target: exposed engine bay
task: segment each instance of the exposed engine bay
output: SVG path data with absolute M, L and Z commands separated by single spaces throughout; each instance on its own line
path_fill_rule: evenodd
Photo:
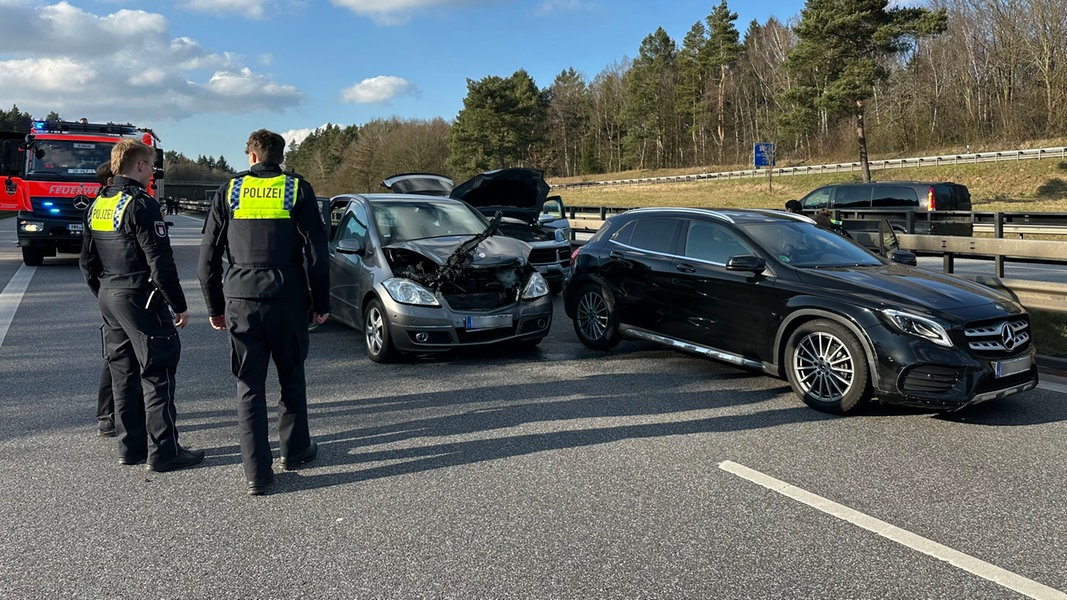
M 514 303 L 522 294 L 523 288 L 535 270 L 523 257 L 494 255 L 488 258 L 485 252 L 479 252 L 479 246 L 496 232 L 500 217 L 499 213 L 486 230 L 458 245 L 441 264 L 426 253 L 417 252 L 419 246 L 413 242 L 384 247 L 385 256 L 395 276 L 409 279 L 446 298 L 450 306 L 455 309 L 490 309 Z

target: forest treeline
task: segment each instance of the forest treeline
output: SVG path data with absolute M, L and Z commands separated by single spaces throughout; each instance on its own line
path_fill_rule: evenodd
M 621 59 L 590 78 L 565 67 L 547 87 L 540 88 L 525 71 L 469 81 L 462 109 L 452 122 L 390 119 L 349 126 L 331 125 L 315 132 L 289 151 L 286 164 L 310 178 L 322 194 L 375 191 L 383 177 L 405 171 L 433 171 L 460 180 L 482 170 L 514 166 L 541 167 L 549 177 L 576 177 L 635 170 L 685 168 L 716 170 L 751 165 L 754 142 L 774 142 L 779 162 L 858 160 L 861 148 L 856 121 L 863 123 L 868 152 L 884 155 L 916 154 L 932 149 L 1011 145 L 1067 134 L 1067 4 L 1061 0 L 937 0 L 928 8 L 889 8 L 884 0 L 808 0 L 802 13 L 788 24 L 774 19 L 749 23 L 742 36 L 735 27 L 737 17 L 723 1 L 676 42 L 661 27 L 644 38 L 633 59 Z
M 378 119 L 360 125 L 329 124 L 288 148 L 286 165 L 310 179 L 320 194 L 375 191 L 384 177 L 399 172 L 431 171 L 461 180 L 483 170 L 515 166 L 540 167 L 548 177 L 585 177 L 635 170 L 688 168 L 712 171 L 751 165 L 754 142 L 775 143 L 778 162 L 865 160 L 867 153 L 883 155 L 915 154 L 937 149 L 1011 145 L 1067 135 L 1067 3 L 1062 0 L 935 0 L 923 9 L 880 0 L 807 0 L 800 15 L 785 23 L 773 18 L 749 23 L 742 34 L 737 27 L 737 16 L 723 0 L 707 15 L 699 17 L 681 40 L 673 40 L 661 27 L 645 36 L 632 59 L 623 57 L 591 77 L 566 67 L 544 88 L 523 71 L 468 81 L 462 110 L 451 120 Z M 168 178 L 205 179 L 224 176 L 230 169 L 223 157 L 190 159 L 168 151 Z

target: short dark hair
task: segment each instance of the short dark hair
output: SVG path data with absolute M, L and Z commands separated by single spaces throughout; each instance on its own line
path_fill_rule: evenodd
M 101 186 L 105 186 L 109 184 L 109 180 L 113 177 L 110 160 L 101 164 L 97 167 L 95 176 L 97 181 Z
M 279 164 L 283 163 L 286 144 L 285 140 L 281 135 L 265 129 L 261 129 L 252 133 L 249 137 L 246 144 L 246 153 L 255 153 L 262 163 Z
M 790 200 L 785 203 L 785 210 L 791 212 L 798 213 L 802 212 L 803 208 L 802 204 L 798 200 Z

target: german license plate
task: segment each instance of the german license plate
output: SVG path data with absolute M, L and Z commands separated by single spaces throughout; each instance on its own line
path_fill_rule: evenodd
M 72 234 L 77 234 L 79 235 L 83 233 L 83 223 L 72 223 L 67 225 L 68 231 Z
M 506 314 L 504 315 L 478 316 L 467 316 L 465 319 L 465 327 L 467 331 L 498 328 L 512 327 L 512 315 Z
M 1031 356 L 1028 354 L 1017 358 L 1001 361 L 997 361 L 993 362 L 994 373 L 996 378 L 1004 377 L 1028 371 L 1031 367 Z

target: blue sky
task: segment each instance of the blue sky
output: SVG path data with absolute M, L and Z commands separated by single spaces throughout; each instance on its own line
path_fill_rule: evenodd
M 72 0 L 55 3 L 29 0 L 0 0 L 0 107 L 8 111 L 13 104 L 39 118 L 54 110 L 69 120 L 130 122 L 155 129 L 166 148 L 189 156 L 224 156 L 233 167 L 245 167 L 244 143 L 249 133 L 263 127 L 293 138 L 328 123 L 351 125 L 394 116 L 404 119 L 456 118 L 467 92 L 467 81 L 527 71 L 540 88 L 548 87 L 559 72 L 572 67 L 589 81 L 606 68 L 636 56 L 642 39 L 661 26 L 679 46 L 692 25 L 708 16 L 718 1 L 660 0 Z M 740 17 L 735 24 L 742 36 L 752 19 L 764 23 L 771 15 L 785 22 L 799 15 L 804 0 L 770 0 L 727 4 Z

